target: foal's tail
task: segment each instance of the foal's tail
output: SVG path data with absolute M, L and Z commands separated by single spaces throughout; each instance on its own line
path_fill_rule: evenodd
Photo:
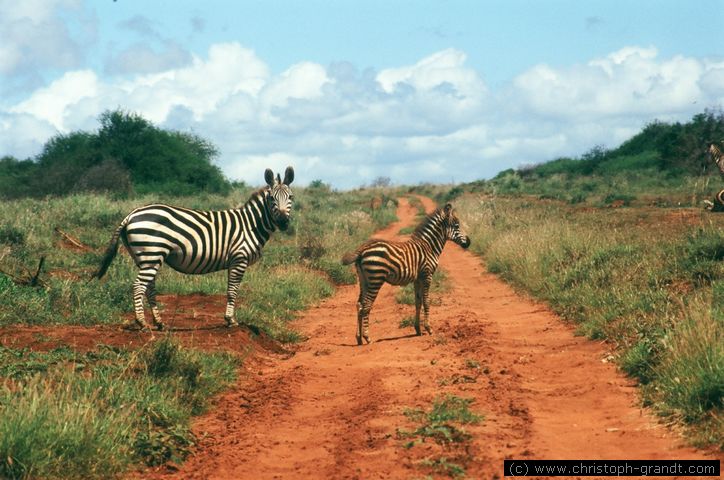
M 355 262 L 356 262 L 359 257 L 360 253 L 359 251 L 352 251 L 354 252 L 349 252 L 343 255 L 341 262 L 344 265 L 349 265 Z

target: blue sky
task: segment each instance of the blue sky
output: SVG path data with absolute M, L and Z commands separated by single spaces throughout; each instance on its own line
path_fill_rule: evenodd
M 724 103 L 724 0 L 676 1 L 285 1 L 191 1 L 79 0 L 0 0 L 0 149 L 0 155 L 35 157 L 50 136 L 76 130 L 94 130 L 101 111 L 118 108 L 134 111 L 164 127 L 196 132 L 219 146 L 218 163 L 229 177 L 260 184 L 263 169 L 295 165 L 300 184 L 319 178 L 343 189 L 357 186 L 387 175 L 396 183 L 469 181 L 489 177 L 503 169 L 583 153 L 595 145 L 614 147 L 653 120 L 684 121 L 707 108 L 721 108 Z

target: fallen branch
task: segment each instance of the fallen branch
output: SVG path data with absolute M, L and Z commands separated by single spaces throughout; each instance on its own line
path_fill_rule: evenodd
M 59 228 L 55 226 L 54 231 L 56 232 L 66 241 L 75 247 L 82 250 L 87 251 L 93 251 L 92 248 L 84 244 L 69 234 L 63 231 Z
M 40 278 L 40 274 L 46 257 L 42 256 L 40 260 L 37 268 L 35 274 L 31 275 L 29 270 L 25 269 L 27 273 L 27 278 L 20 277 L 0 269 L 0 273 L 10 278 L 15 284 L 25 286 L 37 287 L 41 287 L 46 288 L 47 284 Z

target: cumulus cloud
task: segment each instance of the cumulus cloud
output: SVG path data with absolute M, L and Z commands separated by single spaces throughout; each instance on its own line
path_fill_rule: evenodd
M 685 120 L 706 107 L 724 104 L 724 62 L 684 57 L 660 58 L 654 47 L 627 47 L 586 63 L 559 68 L 538 64 L 511 80 L 507 87 L 491 92 L 478 72 L 466 66 L 466 53 L 453 49 L 433 53 L 410 65 L 376 71 L 358 69 L 346 61 L 325 66 L 310 62 L 300 62 L 275 75 L 254 51 L 235 42 L 212 45 L 204 55 L 194 56 L 185 64 L 109 80 L 90 70 L 70 71 L 0 114 L 0 140 L 9 153 L 26 152 L 47 140 L 50 132 L 94 128 L 101 111 L 119 107 L 136 112 L 164 127 L 192 131 L 216 143 L 221 153 L 219 164 L 229 177 L 259 184 L 264 168 L 279 170 L 294 164 L 300 185 L 319 178 L 341 188 L 354 187 L 385 175 L 400 183 L 466 181 L 493 175 L 503 169 L 547 160 L 563 155 L 579 155 L 597 143 L 613 147 L 655 118 Z M 22 129 L 12 124 L 16 121 L 28 128 Z
M 29 0 L 20 2 L 12 0 L 0 0 L 0 64 L 0 75 L 15 86 L 21 84 L 15 81 L 19 76 L 27 82 L 28 78 L 35 80 L 29 83 L 33 85 L 38 81 L 39 69 L 48 67 L 62 69 L 74 68 L 80 65 L 83 58 L 80 40 L 71 32 L 59 13 L 66 11 L 74 11 L 79 14 L 82 10 L 80 0 Z M 3 89 L 0 93 L 7 94 L 12 93 Z
M 679 56 L 663 60 L 658 59 L 656 48 L 625 47 L 602 58 L 595 59 L 584 65 L 577 65 L 562 69 L 556 69 L 546 65 L 538 65 L 514 79 L 514 95 L 527 107 L 531 107 L 536 114 L 566 118 L 586 118 L 617 115 L 663 114 L 668 115 L 688 111 L 693 101 L 716 102 L 717 98 L 711 98 L 710 93 L 702 90 L 699 83 L 707 67 L 701 60 Z

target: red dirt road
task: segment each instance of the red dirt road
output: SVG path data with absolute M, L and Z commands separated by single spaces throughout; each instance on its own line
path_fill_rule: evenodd
M 449 242 L 440 261 L 453 287 L 440 306 L 431 306 L 432 336 L 414 336 L 412 327 L 398 328 L 400 320 L 414 313 L 414 307 L 396 304 L 393 287 L 384 286 L 371 313 L 372 344 L 358 347 L 355 342 L 357 286 L 340 287 L 335 295 L 299 318 L 296 325 L 308 338 L 293 355 L 263 354 L 246 363 L 245 373 L 236 388 L 220 397 L 210 413 L 196 421 L 195 430 L 201 439 L 196 453 L 177 471 L 164 470 L 140 474 L 145 478 L 220 479 L 417 479 L 433 472 L 419 462 L 450 454 L 430 441 L 406 449 L 396 430 L 416 428 L 402 413 L 407 406 L 428 409 L 436 396 L 447 393 L 474 399 L 471 410 L 486 416 L 480 424 L 464 427 L 473 436 L 463 461 L 468 478 L 502 478 L 504 458 L 553 459 L 681 459 L 706 458 L 703 453 L 682 446 L 683 440 L 637 406 L 635 385 L 604 360 L 607 346 L 573 336 L 573 330 L 542 305 L 523 298 L 481 266 L 480 259 Z M 394 238 L 401 227 L 413 224 L 416 210 L 403 198 L 398 209 L 399 222 L 378 233 L 379 238 Z M 431 200 L 422 197 L 426 210 L 434 208 Z

